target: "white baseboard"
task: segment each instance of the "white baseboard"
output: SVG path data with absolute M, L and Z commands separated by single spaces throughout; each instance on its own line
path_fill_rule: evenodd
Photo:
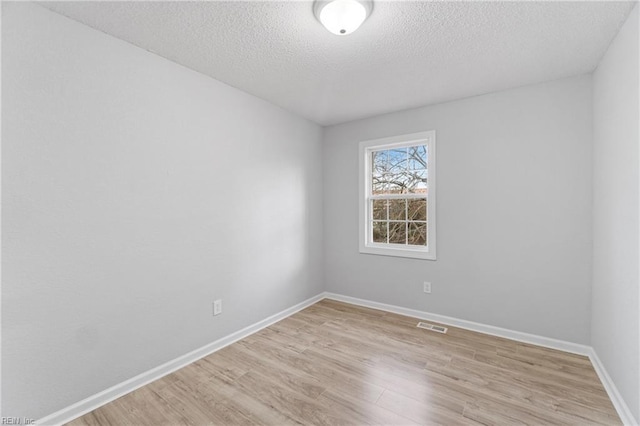
M 638 426 L 638 422 L 633 416 L 624 400 L 592 347 L 588 346 L 502 328 L 432 313 L 371 301 L 333 293 L 325 293 L 325 298 L 408 316 L 440 323 L 469 330 L 492 335 L 522 342 L 586 356 L 588 356 L 605 389 L 624 425 L 631 426 Z
M 590 355 L 591 347 L 584 345 L 536 335 L 488 325 L 475 322 L 437 314 L 362 299 L 331 293 L 325 293 L 325 297 L 331 299 L 357 305 L 422 319 L 469 330 L 545 347 L 586 356 Z
M 93 410 L 118 398 L 200 359 L 279 321 L 323 299 L 324 292 L 238 331 L 159 366 L 105 390 L 36 421 L 36 425 L 60 425 L 71 421 Z
M 595 370 L 621 419 L 624 425 L 629 426 L 636 426 L 640 424 L 634 417 L 618 390 L 598 356 L 595 349 L 591 348 L 589 356 Z

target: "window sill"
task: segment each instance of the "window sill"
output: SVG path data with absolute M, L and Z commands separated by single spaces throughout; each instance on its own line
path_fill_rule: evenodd
M 404 247 L 400 248 L 362 245 L 360 248 L 359 252 L 363 254 L 369 254 L 385 256 L 398 257 L 410 258 L 426 260 L 436 260 L 436 256 L 435 252 L 421 249 L 409 249 Z

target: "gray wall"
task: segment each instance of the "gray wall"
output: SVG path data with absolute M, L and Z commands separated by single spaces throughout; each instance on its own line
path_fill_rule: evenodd
M 2 30 L 2 169 L 3 233 L 2 320 L 2 361 L 3 415 L 40 418 L 322 292 L 322 266 L 321 167 L 321 128 L 263 101 L 135 47 L 31 4 L 3 3 Z M 224 314 L 212 318 L 212 300 L 223 298 Z
M 639 258 L 639 148 L 639 103 L 638 10 L 637 4 L 634 10 L 610 47 L 594 74 L 594 120 L 593 191 L 594 233 L 592 311 L 592 344 L 598 355 L 636 419 L 640 422 L 640 353 Z
M 573 78 L 360 120 L 327 128 L 323 147 L 324 187 L 325 275 L 327 290 L 347 295 L 580 343 L 589 343 L 589 320 L 591 273 L 591 143 L 591 76 Z M 434 129 L 437 133 L 437 214 L 438 260 L 430 261 L 360 254 L 358 250 L 358 141 L 415 132 Z M 425 280 L 433 283 L 433 292 L 429 296 L 421 291 Z

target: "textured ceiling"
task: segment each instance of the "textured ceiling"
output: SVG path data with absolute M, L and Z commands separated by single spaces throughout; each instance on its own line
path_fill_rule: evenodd
M 359 118 L 590 72 L 594 69 L 635 3 L 629 2 L 428 2 L 375 1 L 372 15 L 359 30 L 348 36 L 335 36 L 324 29 L 314 18 L 310 1 L 161 2 L 42 2 L 43 6 L 271 102 L 323 125 L 333 124 Z

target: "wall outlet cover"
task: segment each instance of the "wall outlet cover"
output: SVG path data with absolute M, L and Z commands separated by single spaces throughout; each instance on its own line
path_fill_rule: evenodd
M 222 313 L 222 301 L 220 298 L 219 300 L 215 300 L 213 304 L 213 314 L 214 316 L 218 315 Z

